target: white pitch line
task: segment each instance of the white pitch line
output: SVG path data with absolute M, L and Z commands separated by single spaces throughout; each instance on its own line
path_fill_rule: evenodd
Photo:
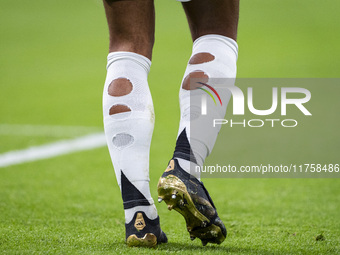
M 96 133 L 72 139 L 67 140 L 63 140 L 39 146 L 36 146 L 21 150 L 10 151 L 2 154 L 0 154 L 0 168 L 23 163 L 28 162 L 44 159 L 50 158 L 75 152 L 80 151 L 89 150 L 105 146 L 106 142 L 104 133 Z

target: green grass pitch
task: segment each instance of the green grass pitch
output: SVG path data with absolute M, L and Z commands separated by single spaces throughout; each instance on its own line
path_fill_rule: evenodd
M 340 254 L 340 196 L 339 179 L 206 179 L 205 183 L 228 230 L 228 236 L 223 244 L 203 247 L 198 239 L 191 242 L 185 228 L 185 222 L 177 213 L 167 211 L 165 204 L 157 204 L 163 230 L 167 233 L 170 242 L 154 249 L 128 248 L 124 242 L 124 219 L 122 203 L 107 149 L 102 148 L 4 168 L 0 168 L 0 254 L 166 254 L 170 253 L 187 254 Z M 24 125 L 79 126 L 91 127 L 89 131 L 102 131 L 101 95 L 106 72 L 105 68 L 108 43 L 108 36 L 103 7 L 99 0 L 21 1 L 1 0 L 0 8 L 0 124 L 10 124 L 24 127 L 17 130 L 0 130 L 0 153 L 83 135 L 86 131 L 53 135 L 29 132 Z M 303 0 L 299 1 L 254 0 L 241 2 L 240 11 L 238 77 L 339 77 L 340 45 L 338 14 L 340 10 L 340 2 L 332 0 Z M 172 154 L 177 133 L 179 116 L 178 90 L 191 49 L 190 35 L 180 3 L 172 0 L 156 0 L 156 39 L 149 81 L 155 108 L 156 122 L 151 151 L 150 169 L 152 194 L 156 201 L 157 195 L 156 187 L 158 179 Z M 327 149 L 334 151 L 339 148 L 339 141 Z M 249 151 L 259 149 L 253 144 L 247 144 Z

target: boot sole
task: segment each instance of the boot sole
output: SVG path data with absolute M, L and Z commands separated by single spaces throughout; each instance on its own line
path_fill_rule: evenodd
M 146 233 L 143 238 L 138 238 L 135 234 L 131 235 L 127 238 L 126 242 L 129 247 L 149 247 L 151 248 L 156 246 L 157 244 L 157 238 L 154 234 L 150 233 Z
M 168 209 L 171 210 L 173 209 L 178 212 L 184 217 L 191 240 L 197 238 L 201 239 L 203 245 L 205 245 L 209 242 L 219 244 L 225 240 L 225 236 L 223 235 L 220 227 L 210 222 L 210 220 L 200 212 L 195 206 L 190 195 L 187 190 L 185 184 L 177 177 L 173 175 L 169 175 L 165 177 L 161 177 L 158 183 L 158 193 L 160 198 L 168 205 Z M 176 198 L 173 198 L 173 195 L 176 195 Z

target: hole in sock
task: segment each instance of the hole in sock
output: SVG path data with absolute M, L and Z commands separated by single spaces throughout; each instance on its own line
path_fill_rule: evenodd
M 125 133 L 120 133 L 122 134 L 117 134 L 117 135 L 113 137 L 112 142 L 114 146 L 120 149 L 122 149 L 128 146 L 133 143 L 134 139 L 133 136 L 130 135 Z
M 111 115 L 119 114 L 120 113 L 131 112 L 131 110 L 128 106 L 119 104 L 115 105 L 114 105 L 110 108 L 109 113 Z
M 131 92 L 133 88 L 132 84 L 129 79 L 125 78 L 119 78 L 112 81 L 108 88 L 108 94 L 112 96 L 118 97 L 126 95 L 130 93 L 132 93 Z
M 182 85 L 182 88 L 186 90 L 193 90 L 203 86 L 203 85 L 198 83 L 198 82 L 207 83 L 209 78 L 203 71 L 194 71 L 190 73 L 189 73 L 185 78 Z M 196 82 L 191 84 L 190 80 L 194 78 Z
M 189 64 L 193 64 L 191 65 L 197 64 L 201 64 L 213 61 L 215 58 L 212 54 L 205 52 L 201 52 L 203 53 L 198 53 L 191 57 L 189 61 Z

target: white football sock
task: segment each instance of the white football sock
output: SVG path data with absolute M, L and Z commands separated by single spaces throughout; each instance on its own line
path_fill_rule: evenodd
M 198 126 L 202 125 L 206 125 L 206 119 L 201 119 L 201 99 L 205 92 L 192 86 L 191 80 L 199 81 L 205 84 L 209 84 L 219 95 L 223 104 L 215 106 L 211 98 L 207 98 L 211 118 L 224 118 L 228 102 L 230 98 L 230 94 L 227 90 L 214 87 L 221 82 L 234 84 L 236 76 L 236 65 L 238 53 L 238 45 L 233 39 L 219 35 L 206 35 L 195 40 L 191 57 L 187 66 L 179 93 L 181 116 L 174 158 L 180 159 L 179 163 L 182 168 L 199 179 L 201 173 L 192 171 L 196 165 L 202 166 L 206 157 L 210 154 L 214 146 L 220 127 L 199 129 L 192 133 L 190 129 L 190 124 Z
M 125 220 L 127 223 L 131 221 L 136 211 L 144 211 L 151 220 L 157 218 L 157 211 L 150 193 L 149 182 L 149 154 L 151 141 L 154 125 L 154 113 L 153 104 L 148 84 L 147 79 L 151 64 L 149 59 L 141 55 L 130 52 L 113 52 L 108 55 L 107 72 L 103 95 L 103 105 L 104 125 L 105 133 L 110 154 L 115 171 L 118 184 L 121 190 L 125 212 Z

